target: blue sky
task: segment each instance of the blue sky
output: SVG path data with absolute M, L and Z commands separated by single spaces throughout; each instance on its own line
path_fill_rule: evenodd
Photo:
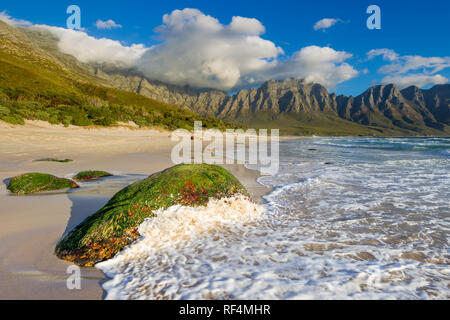
M 357 95 L 372 85 L 393 79 L 401 84 L 413 82 L 418 76 L 417 84 L 422 85 L 424 77 L 433 78 L 424 87 L 429 87 L 434 83 L 441 83 L 450 78 L 450 49 L 448 17 L 450 12 L 450 2 L 442 0 L 416 1 L 379 0 L 365 1 L 299 1 L 280 0 L 276 1 L 174 1 L 94 1 L 76 0 L 72 2 L 60 1 L 9 1 L 0 0 L 0 12 L 4 10 L 11 17 L 49 26 L 65 27 L 67 18 L 66 9 L 71 3 L 81 7 L 82 25 L 88 35 L 98 38 L 107 38 L 121 41 L 123 45 L 142 44 L 148 47 L 164 42 L 170 42 L 168 38 L 158 39 L 154 29 L 162 23 L 163 15 L 170 14 L 174 9 L 195 8 L 204 14 L 215 18 L 223 25 L 228 25 L 234 16 L 257 19 L 265 28 L 265 32 L 257 35 L 262 39 L 268 40 L 285 52 L 276 57 L 279 61 L 289 60 L 297 52 L 303 48 L 312 46 L 329 47 L 338 52 L 345 52 L 352 55 L 344 61 L 359 73 L 344 81 L 330 81 L 330 91 L 350 95 Z M 375 4 L 381 8 L 382 30 L 369 30 L 366 26 L 366 21 L 369 16 L 366 12 L 367 6 Z M 328 29 L 314 30 L 315 23 L 324 18 L 338 19 L 338 23 Z M 99 19 L 106 21 L 111 19 L 122 27 L 113 29 L 99 29 L 94 25 Z M 368 60 L 367 52 L 376 49 L 390 49 L 396 52 L 395 59 L 379 51 Z M 316 72 L 303 65 L 298 68 L 300 76 L 306 72 Z M 246 80 L 240 82 L 245 87 L 250 83 Z M 158 74 L 158 70 L 151 69 L 152 74 Z M 437 58 L 432 61 L 424 58 Z

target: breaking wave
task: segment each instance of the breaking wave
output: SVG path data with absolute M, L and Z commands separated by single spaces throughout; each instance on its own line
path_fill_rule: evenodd
M 195 258 L 180 253 L 183 249 L 200 241 L 200 245 L 197 253 L 201 253 L 201 241 L 217 241 L 225 234 L 232 235 L 235 231 L 235 236 L 248 224 L 253 223 L 263 217 L 264 208 L 252 202 L 244 196 L 235 197 L 219 200 L 211 200 L 206 207 L 192 207 L 174 206 L 167 209 L 158 211 L 155 218 L 149 218 L 139 227 L 140 239 L 126 248 L 113 259 L 96 265 L 101 270 L 112 279 L 104 284 L 104 289 L 108 292 L 107 299 L 144 299 L 181 298 L 182 289 L 187 287 L 175 272 L 181 272 L 184 265 L 194 263 Z M 154 274 L 163 268 L 165 276 L 159 277 Z

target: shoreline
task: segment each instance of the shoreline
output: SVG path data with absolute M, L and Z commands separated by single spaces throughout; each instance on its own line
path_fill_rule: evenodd
M 158 127 L 140 127 L 132 122 L 128 123 L 120 122 L 113 126 L 106 127 L 100 126 L 89 126 L 83 127 L 71 125 L 66 127 L 61 124 L 57 125 L 51 124 L 47 122 L 39 120 L 25 120 L 25 125 L 16 125 L 0 120 L 0 130 L 5 129 L 22 129 L 20 128 L 29 129 L 54 129 L 58 130 L 61 129 L 69 131 L 69 130 L 81 132 L 112 132 L 116 131 L 141 132 L 153 132 L 161 134 L 171 134 L 171 131 Z M 365 136 L 363 135 L 326 135 L 322 136 L 314 135 L 298 135 L 286 134 L 288 135 L 279 134 L 279 141 L 294 140 L 308 138 L 312 139 L 317 138 L 360 138 L 371 139 L 394 138 L 441 138 L 450 138 L 450 136 L 432 135 L 409 135 L 411 136 L 397 135 L 376 136 L 370 135 Z
M 117 190 L 113 188 L 96 192 L 95 196 L 78 192 L 68 192 L 17 197 L 10 195 L 6 189 L 6 184 L 9 178 L 27 172 L 43 172 L 66 178 L 79 171 L 88 170 L 103 170 L 114 173 L 146 176 L 173 166 L 170 159 L 171 147 L 176 144 L 170 140 L 169 132 L 155 130 L 116 128 L 95 129 L 71 128 L 50 125 L 40 122 L 33 122 L 25 126 L 15 127 L 0 125 L 0 197 L 2 204 L 0 211 L 0 240 L 2 244 L 0 251 L 0 300 L 18 299 L 23 300 L 98 300 L 104 298 L 105 294 L 101 285 L 107 278 L 101 271 L 95 268 L 81 268 L 81 290 L 68 290 L 66 286 L 67 278 L 71 275 L 66 273 L 68 267 L 73 264 L 58 259 L 53 253 L 55 245 L 66 231 L 78 224 L 103 206 Z M 262 196 L 272 191 L 255 181 L 261 175 L 257 172 L 236 164 L 223 166 L 239 179 L 252 195 L 255 202 L 264 203 Z M 67 163 L 45 162 L 35 162 L 35 160 L 50 157 L 75 160 Z

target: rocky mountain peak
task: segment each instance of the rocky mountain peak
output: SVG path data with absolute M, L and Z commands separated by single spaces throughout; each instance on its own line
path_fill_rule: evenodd
M 401 94 L 407 99 L 413 101 L 423 101 L 424 99 L 424 95 L 422 90 L 416 86 L 411 86 L 407 88 L 406 88 L 401 91 Z

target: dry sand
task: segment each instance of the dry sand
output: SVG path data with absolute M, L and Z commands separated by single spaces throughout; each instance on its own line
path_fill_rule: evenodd
M 170 133 L 156 130 L 138 130 L 132 127 L 97 129 L 86 129 L 74 127 L 65 128 L 38 121 L 27 122 L 26 126 L 13 126 L 0 121 L 0 212 L 0 299 L 102 299 L 104 293 L 100 285 L 105 278 L 102 272 L 94 268 L 83 268 L 81 272 L 82 277 L 81 290 L 67 290 L 66 282 L 70 275 L 65 272 L 71 264 L 56 258 L 53 253 L 56 244 L 63 234 L 102 207 L 117 190 L 104 190 L 93 196 L 83 196 L 78 194 L 58 193 L 47 195 L 21 196 L 9 196 L 6 186 L 9 178 L 26 172 L 43 172 L 65 177 L 83 170 L 102 170 L 117 173 L 150 175 L 173 165 L 170 159 L 170 151 L 174 144 L 170 139 Z M 225 167 L 242 181 L 256 200 L 269 191 L 257 183 L 258 173 L 237 165 Z M 40 162 L 33 161 L 42 158 L 74 159 L 70 163 Z

